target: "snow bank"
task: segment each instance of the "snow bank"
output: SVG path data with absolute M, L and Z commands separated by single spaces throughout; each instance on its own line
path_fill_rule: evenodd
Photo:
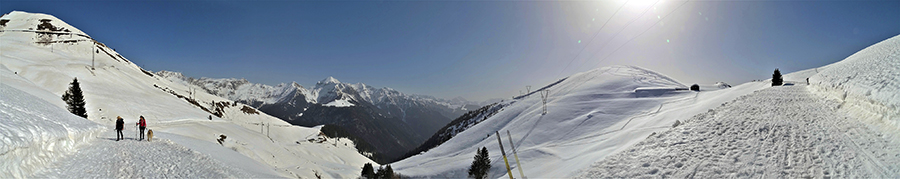
M 840 107 L 852 115 L 878 123 L 883 123 L 900 131 L 900 36 L 895 36 L 866 48 L 850 56 L 843 60 L 818 69 L 819 73 L 810 77 L 811 89 L 815 92 L 843 100 L 844 104 Z
M 0 127 L 0 162 L 0 178 L 23 178 L 55 161 L 60 158 L 74 152 L 76 147 L 94 138 L 94 136 L 104 129 L 101 125 L 83 118 L 76 116 L 61 108 L 32 95 L 2 83 L 0 89 Z

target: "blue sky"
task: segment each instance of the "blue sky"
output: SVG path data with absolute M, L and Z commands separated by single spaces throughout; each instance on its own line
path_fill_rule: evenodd
M 51 14 L 82 30 L 147 69 L 178 71 L 192 77 L 241 78 L 270 85 L 295 81 L 307 87 L 329 76 L 351 83 L 361 82 L 378 87 L 390 87 L 405 93 L 423 94 L 446 98 L 461 96 L 471 100 L 512 97 L 529 84 L 536 88 L 575 73 L 609 65 L 637 65 L 668 75 L 686 84 L 722 81 L 735 85 L 756 79 L 769 79 L 774 68 L 789 72 L 821 66 L 838 61 L 872 44 L 900 34 L 900 1 L 641 1 L 637 0 L 585 1 L 268 1 L 4 1 L 0 2 L 2 14 L 15 10 Z

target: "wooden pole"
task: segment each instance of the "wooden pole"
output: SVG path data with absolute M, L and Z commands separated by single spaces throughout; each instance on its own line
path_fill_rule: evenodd
M 519 161 L 515 147 L 515 146 L 511 137 L 509 130 L 507 130 L 508 138 L 509 136 L 510 147 L 511 147 L 514 154 L 514 156 L 516 160 L 516 164 L 522 178 L 522 179 L 526 179 L 526 178 L 523 171 L 522 166 Z
M 506 169 L 508 173 L 510 179 L 513 179 L 510 166 L 504 150 L 502 145 L 502 141 L 500 137 L 500 135 L 498 131 L 495 131 L 496 135 L 497 136 L 503 158 L 506 165 Z

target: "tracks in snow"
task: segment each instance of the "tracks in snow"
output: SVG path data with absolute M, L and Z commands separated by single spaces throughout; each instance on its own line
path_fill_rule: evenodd
M 900 177 L 900 140 L 856 119 L 835 111 L 840 102 L 829 101 L 809 93 L 805 86 L 781 86 L 758 91 L 752 94 L 740 97 L 729 104 L 696 116 L 680 126 L 655 135 L 618 154 L 608 157 L 585 170 L 580 177 L 596 178 L 617 177 L 690 177 L 694 176 L 715 178 L 734 177 L 788 178 L 811 177 L 891 178 Z
M 165 139 L 155 139 L 151 142 L 143 141 L 138 141 L 134 139 L 135 130 L 124 130 L 125 140 L 115 141 L 115 135 L 113 131 L 107 132 L 100 138 L 94 140 L 90 145 L 84 146 L 71 156 L 56 163 L 52 166 L 39 172 L 33 177 L 40 178 L 236 178 L 255 177 L 243 171 L 225 165 L 203 154 L 196 152 Z

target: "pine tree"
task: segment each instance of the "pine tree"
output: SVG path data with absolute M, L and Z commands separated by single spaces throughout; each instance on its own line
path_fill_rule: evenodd
M 477 150 L 477 151 L 471 166 L 468 172 L 470 177 L 472 177 L 478 179 L 482 179 L 487 178 L 487 174 L 491 166 L 490 165 L 491 161 L 490 161 L 486 147 L 481 148 L 483 149 Z
M 391 166 L 389 165 L 388 164 L 385 168 L 384 173 L 383 172 L 382 177 L 384 177 L 384 179 L 390 179 L 394 178 L 394 172 Z
M 395 178 L 393 170 L 390 165 L 386 165 L 386 167 L 381 165 L 375 174 L 375 178 L 378 179 L 388 179 Z
M 84 97 L 79 83 L 76 77 L 70 85 L 69 89 L 62 95 L 62 100 L 66 101 L 68 111 L 78 116 L 85 118 L 87 118 Z
M 373 167 L 371 163 L 366 163 L 362 169 L 362 177 L 365 178 L 370 179 L 374 179 L 376 175 Z
M 772 86 L 779 86 L 783 84 L 783 81 L 782 76 L 779 70 L 776 68 L 773 75 L 772 80 Z

